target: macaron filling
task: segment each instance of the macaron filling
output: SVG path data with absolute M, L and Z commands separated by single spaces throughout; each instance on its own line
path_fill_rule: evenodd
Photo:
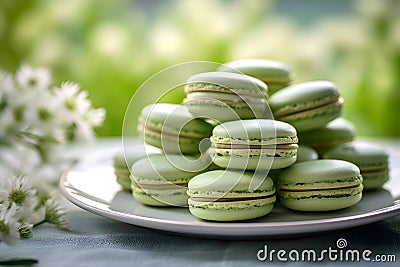
M 264 91 L 260 89 L 257 90 L 258 87 L 254 85 L 254 89 L 245 88 L 247 89 L 241 89 L 240 87 L 230 88 L 215 83 L 207 82 L 193 82 L 185 85 L 185 89 L 184 89 L 186 94 L 189 94 L 197 92 L 209 92 L 231 94 L 239 96 L 249 96 L 258 97 L 262 96 L 267 97 L 267 93 Z
M 190 207 L 201 208 L 201 207 L 215 209 L 225 209 L 228 207 L 223 203 L 229 203 L 236 208 L 246 208 L 255 206 L 262 206 L 272 204 L 276 201 L 275 191 L 274 187 L 265 190 L 243 191 L 231 191 L 227 192 L 219 191 L 201 191 L 190 189 L 187 192 L 188 196 L 190 197 L 188 203 Z
M 296 144 L 282 144 L 274 146 L 268 145 L 254 145 L 232 144 L 217 144 L 213 143 L 210 149 L 211 153 L 217 156 L 249 156 L 272 157 L 296 157 L 297 153 L 298 145 Z
M 276 119 L 286 121 L 287 121 L 312 118 L 318 116 L 322 114 L 335 113 L 342 109 L 343 103 L 343 98 L 339 97 L 340 98 L 323 103 L 322 102 L 318 105 L 310 105 L 310 109 L 298 109 L 298 111 L 293 111 L 289 113 L 283 113 L 283 115 L 279 113 L 278 112 L 274 113 Z
M 196 136 L 196 134 L 195 133 L 192 137 L 189 133 L 185 133 L 181 132 L 178 135 L 178 131 L 174 132 L 170 132 L 167 130 L 163 128 L 163 130 L 159 130 L 159 128 L 154 128 L 149 125 L 146 124 L 146 128 L 142 128 L 145 126 L 143 124 L 139 124 L 138 127 L 142 133 L 143 132 L 147 137 L 153 138 L 159 140 L 162 138 L 163 140 L 176 141 L 190 143 L 194 142 L 198 142 L 207 137 L 201 136 Z
M 140 118 L 139 120 L 138 129 L 141 132 L 157 135 L 167 135 L 184 137 L 192 139 L 193 138 L 198 138 L 200 139 L 209 134 L 203 131 L 198 131 L 201 129 L 195 129 L 195 128 L 188 130 L 190 129 L 185 128 L 185 126 L 178 128 L 172 127 L 161 122 L 158 122 L 152 121 L 148 119 L 146 121 Z
M 363 188 L 362 184 L 357 184 L 359 185 L 346 186 L 335 188 L 323 188 L 311 190 L 311 189 L 281 189 L 278 190 L 280 197 L 284 198 L 297 199 L 320 198 L 338 198 L 352 196 L 362 193 Z
M 362 174 L 364 178 L 367 177 L 382 175 L 388 175 L 389 170 L 388 168 L 384 168 L 382 169 L 371 170 L 365 171 L 366 170 L 361 170 L 361 174 Z
M 298 191 L 313 190 L 318 190 L 322 188 L 327 189 L 334 189 L 352 187 L 356 186 L 362 183 L 362 179 L 363 179 L 361 175 L 357 175 L 359 176 L 348 178 L 343 178 L 339 180 L 330 180 L 318 182 L 307 182 L 287 183 L 279 182 L 279 189 L 282 190 Z
M 160 184 L 150 183 L 144 184 L 146 183 L 137 183 L 136 181 L 132 181 L 132 186 L 136 188 L 140 188 L 144 190 L 164 190 L 175 189 L 183 187 L 187 188 L 187 184 L 189 183 L 166 183 Z
M 225 200 L 217 201 L 198 201 L 191 198 L 188 199 L 188 203 L 190 208 L 205 209 L 221 210 L 244 209 L 251 209 L 257 207 L 261 207 L 265 206 L 272 205 L 276 200 L 275 196 L 272 196 L 268 198 L 249 199 L 245 199 L 237 201 L 238 200 L 223 201 Z M 229 205 L 226 204 L 229 203 Z
M 230 93 L 226 92 L 220 93 L 210 92 L 206 93 L 202 92 L 195 92 L 187 95 L 187 96 L 184 100 L 184 104 L 187 105 L 197 104 L 207 102 L 211 102 L 215 105 L 222 106 L 226 106 L 226 105 L 235 107 L 246 106 L 250 106 L 256 109 L 266 109 L 267 105 L 267 102 L 265 98 L 261 97 L 261 95 L 257 96 L 236 95 L 235 93 Z

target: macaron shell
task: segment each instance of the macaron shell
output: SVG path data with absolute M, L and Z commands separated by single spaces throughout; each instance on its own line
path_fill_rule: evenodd
M 293 126 L 287 123 L 275 120 L 261 119 L 259 120 L 256 119 L 252 120 L 240 120 L 228 122 L 216 126 L 213 130 L 212 141 L 214 142 L 246 144 L 274 144 L 297 143 L 297 131 Z
M 197 175 L 190 180 L 188 184 L 188 189 L 198 192 L 209 192 L 215 191 L 227 193 L 231 191 L 237 191 L 243 193 L 249 192 L 253 192 L 257 190 L 266 191 L 264 190 L 271 191 L 273 188 L 273 182 L 266 174 L 262 173 L 257 173 L 240 171 L 228 170 L 212 170 L 214 171 L 205 172 Z
M 313 81 L 294 85 L 284 88 L 270 97 L 269 102 L 270 107 L 276 119 L 290 123 L 299 131 L 306 131 L 320 128 L 326 125 L 327 123 L 340 116 L 342 112 L 342 100 L 340 96 L 340 93 L 334 83 L 327 81 Z
M 300 145 L 298 148 L 297 153 L 297 158 L 296 163 L 307 161 L 316 160 L 318 159 L 318 153 L 312 148 L 304 145 Z
M 188 110 L 186 106 L 180 105 L 161 103 L 147 105 L 142 111 L 139 117 L 139 121 L 138 130 L 144 137 L 145 142 L 151 145 L 161 148 L 168 153 L 179 153 L 192 154 L 199 153 L 199 144 L 201 140 L 210 136 L 213 126 L 200 119 L 194 117 Z
M 181 155 L 168 154 L 155 154 L 139 160 L 132 165 L 131 174 L 136 181 L 139 182 L 161 184 L 172 182 L 173 183 L 184 183 L 189 181 L 194 176 L 207 170 L 211 163 L 205 159 L 187 156 L 185 157 Z
M 267 85 L 263 82 L 253 77 L 241 74 L 236 73 L 222 72 L 208 72 L 204 73 L 196 74 L 188 78 L 187 82 L 189 86 L 186 87 L 185 90 L 188 94 L 192 91 L 205 91 L 201 89 L 203 84 L 212 84 L 229 90 L 236 94 L 242 95 L 251 94 L 249 95 L 259 96 L 266 95 L 268 91 Z M 201 85 L 197 88 L 196 84 Z
M 148 144 L 160 148 L 162 148 L 163 152 L 167 153 L 171 153 L 196 154 L 200 152 L 202 139 L 181 137 L 177 135 L 160 134 L 162 133 L 155 131 L 146 130 L 144 136 L 144 141 Z M 206 139 L 207 137 L 203 138 Z
M 326 182 L 331 183 L 339 183 L 342 181 L 347 181 L 357 179 L 360 175 L 360 170 L 355 164 L 342 160 L 324 159 L 322 160 L 309 161 L 297 163 L 284 170 L 280 173 L 279 182 L 281 184 L 294 185 L 299 184 L 307 184 L 322 183 Z
M 293 78 L 290 70 L 287 65 L 277 61 L 268 60 L 264 59 L 241 59 L 239 60 L 235 60 L 224 64 L 219 67 L 217 71 L 235 72 L 242 73 L 259 79 L 266 83 L 268 86 L 270 93 L 274 92 L 290 84 Z
M 363 177 L 363 185 L 365 190 L 373 190 L 381 188 L 389 179 L 389 174 L 388 170 L 383 170 L 385 171 L 375 172 L 366 172 L 362 173 Z
M 277 118 L 288 123 L 294 126 L 299 133 L 302 132 L 318 129 L 323 127 L 333 120 L 341 116 L 342 114 L 342 103 L 338 102 L 339 103 L 333 105 L 327 106 L 323 106 L 310 110 L 301 112 L 297 114 L 291 115 L 290 117 L 282 118 Z
M 242 207 L 238 208 L 233 204 L 226 203 L 226 207 L 218 209 L 212 209 L 205 207 L 201 207 L 193 206 L 189 205 L 189 209 L 190 213 L 197 217 L 205 220 L 218 221 L 234 221 L 247 220 L 256 218 L 264 216 L 271 212 L 273 208 L 274 204 L 269 204 L 258 206 L 260 205 L 249 205 L 246 207 Z
M 139 122 L 150 123 L 152 127 L 163 128 L 163 130 L 169 133 L 175 133 L 186 136 L 201 137 L 209 135 L 212 127 L 202 120 L 196 119 L 188 110 L 186 106 L 182 105 L 163 103 L 158 103 L 156 104 L 149 105 L 142 109 L 139 119 Z
M 128 174 L 128 176 L 118 176 L 117 174 L 116 178 L 118 183 L 122 186 L 123 190 L 127 191 L 131 191 L 131 181 Z
M 268 119 L 272 118 L 272 114 L 268 108 L 268 105 L 266 104 L 262 107 L 249 103 L 247 104 L 243 102 L 233 103 L 227 104 L 215 99 L 210 98 L 212 97 L 208 97 L 189 101 L 185 100 L 184 104 L 186 105 L 191 113 L 197 117 L 205 119 L 210 119 L 219 123 L 236 120 L 243 119 L 252 119 L 256 118 L 263 119 Z
M 380 188 L 389 179 L 388 170 L 388 154 L 383 148 L 375 144 L 367 142 L 354 141 L 352 142 L 344 143 L 328 151 L 324 154 L 324 158 L 329 158 L 346 160 L 355 164 L 360 168 L 363 179 L 363 183 L 365 190 L 370 190 Z
M 136 145 L 125 149 L 120 149 L 114 156 L 113 162 L 114 168 L 114 172 L 117 181 L 122 187 L 126 191 L 131 191 L 130 168 L 134 162 L 149 155 L 159 153 L 158 149 L 153 149 L 149 146 L 140 145 Z
M 333 147 L 343 143 L 353 141 L 355 137 L 355 128 L 353 124 L 349 121 L 343 118 L 338 118 L 328 123 L 326 126 L 319 129 L 303 132 L 298 133 L 299 138 L 299 142 L 302 144 L 308 145 L 312 147 L 317 150 L 320 154 Z
M 386 168 L 388 164 L 388 155 L 384 149 L 378 145 L 367 142 L 354 141 L 342 144 L 328 151 L 324 154 L 324 158 L 339 159 L 348 161 L 353 163 L 357 165 L 363 171 L 370 171 L 378 169 Z
M 284 206 L 290 209 L 300 211 L 329 211 L 341 209 L 345 208 L 350 207 L 358 203 L 362 198 L 362 193 L 355 195 L 346 197 L 330 198 L 312 198 L 298 199 L 280 198 L 280 203 Z
M 125 170 L 129 171 L 128 167 L 132 166 L 133 163 L 142 158 L 152 154 L 157 154 L 161 153 L 159 149 L 141 144 L 141 145 L 128 146 L 125 148 L 118 150 L 114 157 L 113 161 L 114 167 L 121 170 Z
M 279 169 L 288 167 L 296 162 L 297 156 L 278 157 L 264 156 L 259 156 L 255 155 L 250 158 L 248 158 L 241 156 L 236 156 L 232 155 L 228 156 L 225 156 L 221 154 L 213 154 L 212 157 L 215 164 L 221 167 L 232 169 L 242 169 L 263 171 L 267 171 L 271 169 Z
M 298 112 L 320 106 L 322 104 L 329 103 L 339 98 L 340 94 L 335 84 L 331 82 L 327 81 L 312 81 L 297 84 L 287 87 L 281 90 L 270 97 L 269 102 L 271 108 L 276 116 L 281 116 Z

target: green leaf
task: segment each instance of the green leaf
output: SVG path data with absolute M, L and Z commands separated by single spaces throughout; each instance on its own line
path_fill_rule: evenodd
M 28 258 L 13 258 L 15 259 L 1 260 L 0 261 L 0 265 L 5 266 L 10 266 L 25 265 L 30 266 L 28 265 L 33 265 L 38 263 L 40 262 L 36 259 Z

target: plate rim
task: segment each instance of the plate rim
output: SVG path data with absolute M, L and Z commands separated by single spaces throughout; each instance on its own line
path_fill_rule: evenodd
M 198 222 L 189 222 L 171 219 L 157 218 L 114 210 L 105 204 L 85 197 L 81 195 L 79 196 L 104 206 L 104 210 L 98 207 L 82 201 L 74 197 L 72 190 L 78 190 L 74 187 L 68 185 L 68 170 L 62 174 L 59 182 L 59 186 L 63 195 L 73 204 L 85 210 L 104 217 L 130 224 L 138 226 L 166 232 L 190 236 L 198 236 L 212 238 L 226 238 L 230 239 L 235 238 L 255 238 L 276 237 L 280 238 L 305 234 L 320 233 L 368 224 L 399 215 L 400 215 L 400 200 L 395 200 L 393 204 L 385 207 L 364 213 L 338 217 L 307 220 L 280 222 L 208 222 L 204 221 Z

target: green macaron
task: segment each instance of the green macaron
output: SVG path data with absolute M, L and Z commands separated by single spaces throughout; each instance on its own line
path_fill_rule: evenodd
M 277 183 L 279 198 L 282 205 L 290 209 L 301 211 L 325 211 L 336 210 L 352 206 L 356 204 L 361 200 L 363 187 L 362 182 L 362 178 L 359 168 L 354 164 L 346 161 L 338 160 L 326 160 L 321 160 L 309 161 L 297 163 L 280 172 Z
M 263 216 L 271 212 L 276 199 L 275 194 L 275 188 L 271 179 L 260 173 L 226 170 L 216 170 L 203 173 L 196 176 L 189 181 L 187 193 L 189 197 L 188 203 L 190 212 L 195 216 L 204 220 L 223 221 L 228 221 L 247 220 Z
M 298 141 L 296 131 L 294 127 L 284 122 L 265 119 L 254 119 L 250 120 L 240 120 L 222 123 L 213 129 L 213 133 L 210 139 L 212 144 L 210 149 L 210 153 L 214 163 L 218 166 L 233 169 L 261 170 L 280 169 L 291 165 L 296 161 L 298 145 Z
M 191 156 L 187 156 L 172 154 L 155 154 L 141 159 L 135 162 L 131 168 L 132 192 L 135 199 L 144 204 L 152 206 L 187 206 L 187 197 L 186 193 L 189 180 L 196 175 L 209 170 L 211 164 L 210 160 L 203 158 L 198 158 Z
M 355 142 L 344 143 L 328 151 L 324 154 L 324 158 L 339 159 L 348 161 L 354 163 L 360 168 L 363 179 L 364 190 L 381 188 L 384 183 L 389 180 L 389 174 L 388 155 L 384 148 L 378 145 L 367 142 L 353 141 Z
M 300 132 L 317 129 L 323 127 L 328 123 L 341 115 L 342 111 L 343 100 L 338 89 L 334 83 L 327 81 L 311 81 L 290 86 L 282 89 L 269 98 L 269 104 L 275 119 L 287 122 L 291 124 Z
M 160 154 L 161 152 L 156 148 L 150 146 L 142 145 L 134 145 L 126 148 L 121 149 L 116 152 L 113 159 L 114 173 L 116 177 L 117 182 L 121 185 L 123 189 L 127 191 L 131 191 L 130 167 L 138 160 L 153 154 Z
M 241 74 L 225 72 L 208 72 L 194 75 L 188 78 L 185 88 L 186 97 L 183 104 L 187 106 L 189 111 L 197 117 L 201 117 L 207 119 L 222 122 L 241 119 L 264 118 L 271 118 L 272 116 L 267 103 L 267 87 L 265 83 L 255 78 Z
M 145 142 L 149 144 L 163 149 L 164 152 L 171 153 L 196 154 L 200 152 L 199 146 L 202 140 L 210 137 L 213 126 L 200 119 L 195 118 L 187 109 L 185 106 L 181 105 L 161 103 L 146 106 L 141 112 L 139 119 L 138 130 L 144 137 Z
M 318 153 L 312 148 L 308 146 L 303 145 L 299 145 L 297 152 L 297 158 L 296 163 L 301 162 L 315 160 L 319 159 L 318 158 Z
M 269 96 L 276 92 L 280 89 L 286 87 L 290 85 L 293 79 L 293 75 L 291 71 L 288 66 L 283 63 L 276 61 L 264 59 L 239 59 L 224 64 L 219 67 L 217 71 L 234 72 L 242 73 L 259 79 L 267 84 L 268 88 Z
M 304 144 L 313 147 L 321 155 L 328 150 L 334 147 L 343 143 L 349 142 L 354 140 L 355 136 L 355 128 L 353 124 L 349 121 L 343 118 L 338 118 L 328 123 L 325 127 L 318 129 L 305 132 L 299 132 L 298 135 L 300 144 Z
M 131 186 L 130 171 L 129 169 L 132 164 L 138 160 L 151 154 L 158 153 L 155 151 L 150 152 L 143 146 L 135 146 L 128 149 L 120 149 L 114 156 L 113 162 L 114 170 L 117 182 L 121 185 L 123 189 L 127 191 L 131 191 Z

